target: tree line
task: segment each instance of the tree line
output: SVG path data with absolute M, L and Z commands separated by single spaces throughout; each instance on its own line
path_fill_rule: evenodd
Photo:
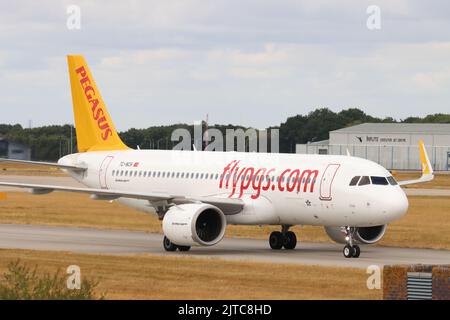
M 280 152 L 287 153 L 294 153 L 296 144 L 318 141 L 328 139 L 330 131 L 368 122 L 375 123 L 450 123 L 450 114 L 435 114 L 422 117 L 411 117 L 401 120 L 397 120 L 390 117 L 382 118 L 373 117 L 356 108 L 345 109 L 339 112 L 334 112 L 327 108 L 319 108 L 305 115 L 297 115 L 289 118 L 278 126 L 271 126 L 266 130 L 279 129 L 280 145 Z M 20 125 L 0 124 L 0 136 L 8 140 L 27 145 L 31 148 L 31 156 L 33 160 L 40 160 L 55 161 L 62 156 L 76 150 L 76 139 L 75 130 L 69 125 L 55 125 L 31 128 L 24 128 Z M 176 124 L 164 126 L 154 126 L 143 129 L 132 128 L 119 134 L 124 143 L 132 148 L 151 149 L 172 149 L 177 142 L 171 141 L 171 134 L 175 129 L 182 128 L 189 130 L 193 136 L 193 126 L 188 124 Z M 219 129 L 224 135 L 227 128 L 248 130 L 248 127 L 238 126 L 230 124 L 226 125 L 219 125 L 215 124 L 208 127 Z M 203 122 L 203 133 L 207 126 Z

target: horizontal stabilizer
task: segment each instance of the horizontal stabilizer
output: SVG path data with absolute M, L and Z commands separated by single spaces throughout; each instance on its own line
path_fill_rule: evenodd
M 76 171 L 83 171 L 87 170 L 87 167 L 79 166 L 64 165 L 56 163 L 48 162 L 31 161 L 23 160 L 0 158 L 0 162 L 6 162 L 24 164 L 32 165 L 36 165 L 52 167 L 71 170 Z

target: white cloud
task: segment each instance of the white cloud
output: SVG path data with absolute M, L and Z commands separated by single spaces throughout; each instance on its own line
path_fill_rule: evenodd
M 0 103 L 8 107 L 8 112 L 2 114 L 2 121 L 26 123 L 32 117 L 35 124 L 72 122 L 69 87 L 65 55 L 69 53 L 81 53 L 85 55 L 114 118 L 119 129 L 179 121 L 188 122 L 209 113 L 213 121 L 225 123 L 232 122 L 260 127 L 275 124 L 294 114 L 307 112 L 316 107 L 327 106 L 336 110 L 343 107 L 360 107 L 375 115 L 400 117 L 435 112 L 448 112 L 450 49 L 450 19 L 446 14 L 450 6 L 448 2 L 395 1 L 381 0 L 374 4 L 381 6 L 382 28 L 379 32 L 366 29 L 366 9 L 372 1 L 267 1 L 255 0 L 245 1 L 227 0 L 205 1 L 198 0 L 144 1 L 75 1 L 82 9 L 81 31 L 69 31 L 66 27 L 66 6 L 75 2 L 70 0 L 59 2 L 47 0 L 38 2 L 22 1 L 0 4 L 0 40 L 3 45 L 0 54 Z

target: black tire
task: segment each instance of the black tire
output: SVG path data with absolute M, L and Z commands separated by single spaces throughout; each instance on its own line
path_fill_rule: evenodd
M 177 247 L 177 246 L 170 241 L 165 235 L 163 241 L 163 246 L 166 251 L 171 252 L 176 251 Z
M 189 251 L 191 247 L 189 246 L 178 246 L 179 251 L 184 252 L 185 252 Z
M 354 253 L 354 249 L 349 245 L 346 245 L 343 250 L 343 254 L 345 258 L 352 258 Z
M 283 245 L 285 249 L 290 250 L 295 249 L 297 242 L 296 234 L 294 232 L 290 231 L 289 231 L 285 234 L 284 239 L 284 243 Z
M 351 257 L 355 258 L 358 258 L 360 255 L 360 247 L 357 245 L 353 245 L 353 251 L 354 249 L 353 256 Z
M 270 234 L 269 241 L 270 247 L 275 250 L 280 250 L 283 246 L 283 236 L 281 232 L 275 231 Z

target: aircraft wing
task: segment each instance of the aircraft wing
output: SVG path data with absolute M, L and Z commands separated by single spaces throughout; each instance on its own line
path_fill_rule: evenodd
M 72 192 L 90 194 L 92 199 L 99 200 L 112 200 L 120 198 L 127 198 L 147 200 L 152 203 L 164 201 L 168 204 L 179 204 L 201 202 L 210 204 L 218 207 L 226 215 L 237 214 L 243 209 L 244 205 L 243 201 L 239 199 L 234 199 L 215 197 L 188 197 L 177 195 L 171 195 L 163 193 L 148 193 L 132 192 L 117 190 L 89 188 L 82 188 L 48 185 L 32 184 L 8 182 L 0 182 L 0 186 L 23 188 L 31 189 L 32 194 L 46 194 L 55 191 Z
M 420 178 L 419 179 L 402 181 L 398 181 L 399 186 L 414 184 L 426 182 L 433 180 L 434 178 L 433 170 L 427 153 L 424 144 L 422 140 L 419 143 L 420 154 L 422 169 L 422 174 Z
M 59 163 L 46 162 L 32 161 L 22 160 L 10 159 L 0 158 L 0 162 L 7 162 L 25 164 L 33 165 L 37 165 L 53 167 L 64 169 L 67 169 L 75 171 L 83 171 L 87 170 L 87 168 L 82 166 L 74 166 L 58 164 Z

